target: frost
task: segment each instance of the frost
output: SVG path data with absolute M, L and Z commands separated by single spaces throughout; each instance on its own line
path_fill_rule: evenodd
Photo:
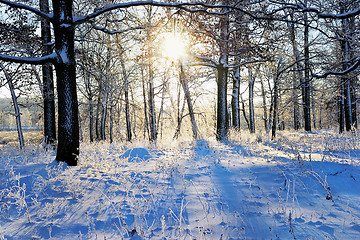
M 221 143 L 208 139 L 189 142 L 168 142 L 151 145 L 145 142 L 138 142 L 126 145 L 101 143 L 83 144 L 78 167 L 68 167 L 54 162 L 55 153 L 37 148 L 26 148 L 21 151 L 8 147 L 1 148 L 0 183 L 0 237 L 4 239 L 27 239 L 29 235 L 41 239 L 95 239 L 268 239 L 272 238 L 287 239 L 308 239 L 355 239 L 359 236 L 360 194 L 359 178 L 360 174 L 360 153 L 358 141 L 354 141 L 354 136 L 339 135 L 331 131 L 320 131 L 310 134 L 299 132 L 283 132 L 276 142 L 270 141 L 265 134 L 233 136 L 233 141 Z

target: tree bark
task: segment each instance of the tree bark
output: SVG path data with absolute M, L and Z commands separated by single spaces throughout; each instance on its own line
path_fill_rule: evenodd
M 55 97 L 54 90 L 53 71 L 51 63 L 47 63 L 42 66 L 42 73 L 43 85 L 42 89 L 43 93 L 44 115 L 44 140 L 45 146 L 51 145 L 49 146 L 55 147 L 56 135 L 55 109 Z M 52 53 L 51 40 L 51 32 L 50 23 L 47 19 L 41 18 L 41 27 L 42 51 L 42 55 L 45 56 Z M 49 13 L 49 4 L 48 0 L 40 0 L 40 11 L 45 13 Z
M 297 87 L 299 82 L 302 82 L 301 69 L 300 63 L 299 60 L 300 60 L 298 50 L 296 44 L 295 24 L 289 22 L 288 25 L 289 30 L 290 34 L 290 38 L 292 45 L 293 54 L 293 58 L 296 63 L 294 66 L 292 85 L 292 92 L 293 114 L 293 124 L 294 130 L 299 130 L 301 127 L 301 123 L 299 118 L 300 114 L 299 104 L 298 97 L 298 91 Z M 293 16 L 291 14 L 291 20 L 293 20 Z
M 305 27 L 304 32 L 304 47 L 305 77 L 302 83 L 303 106 L 305 131 L 311 131 L 311 105 L 310 101 L 311 97 L 310 74 L 310 64 L 309 43 L 309 30 L 308 15 L 305 11 L 304 16 L 304 23 Z M 307 4 L 307 0 L 305 2 L 306 6 Z
M 79 133 L 78 110 L 78 106 L 76 84 L 76 66 L 74 48 L 74 31 L 72 9 L 72 5 L 73 1 L 67 0 L 53 0 L 54 18 L 53 24 L 55 36 L 55 51 L 58 56 L 58 60 L 55 66 L 57 79 L 58 101 L 58 146 L 56 158 L 57 161 L 65 161 L 68 165 L 73 166 L 77 165 L 79 152 Z
M 186 81 L 185 75 L 182 64 L 180 64 L 180 80 L 184 93 L 187 103 L 192 126 L 193 136 L 195 140 L 198 138 L 197 131 L 198 133 L 198 129 L 197 126 L 193 109 L 193 103 L 192 105 L 191 95 L 188 87 L 187 80 Z
M 228 134 L 227 112 L 227 77 L 228 69 L 222 65 L 221 65 L 217 67 L 218 76 L 217 79 L 217 89 L 218 87 L 217 94 L 217 127 L 216 136 L 217 140 L 227 140 Z
M 255 122 L 254 105 L 253 101 L 254 97 L 254 87 L 255 79 L 252 74 L 251 68 L 249 66 L 248 71 L 249 69 L 249 127 L 250 133 L 255 133 Z
M 20 148 L 21 150 L 25 145 L 24 140 L 21 123 L 21 116 L 20 109 L 18 104 L 14 86 L 12 80 L 5 67 L 0 63 L 0 67 L 3 71 L 5 75 L 10 91 L 14 107 L 15 114 L 14 114 L 16 118 L 16 123 L 17 127 L 18 137 Z
M 235 72 L 233 76 L 233 87 L 231 103 L 232 113 L 232 123 L 233 127 L 235 130 L 239 130 L 240 128 L 240 111 L 239 100 L 240 80 L 240 67 L 236 68 Z

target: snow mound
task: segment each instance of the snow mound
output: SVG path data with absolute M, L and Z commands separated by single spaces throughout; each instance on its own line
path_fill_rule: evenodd
M 138 162 L 145 161 L 151 158 L 152 157 L 147 149 L 143 148 L 132 148 L 125 151 L 126 152 L 119 157 L 122 158 L 127 158 L 128 160 L 128 162 Z

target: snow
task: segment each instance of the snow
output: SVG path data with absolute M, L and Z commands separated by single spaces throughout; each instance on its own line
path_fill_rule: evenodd
M 320 131 L 312 133 L 296 132 L 280 132 L 276 141 L 270 141 L 266 135 L 249 135 L 245 133 L 231 137 L 231 142 L 217 142 L 212 139 L 183 142 L 165 141 L 156 145 L 143 142 L 124 144 L 94 143 L 81 145 L 80 165 L 74 168 L 54 162 L 55 152 L 41 150 L 40 146 L 28 146 L 23 151 L 5 146 L 0 149 L 0 239 L 281 239 L 357 239 L 360 234 L 360 161 L 359 140 L 357 135 L 339 135 L 331 131 Z

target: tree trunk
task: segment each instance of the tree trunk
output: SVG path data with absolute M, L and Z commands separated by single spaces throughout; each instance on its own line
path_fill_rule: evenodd
M 222 65 L 220 65 L 217 69 L 218 73 L 217 82 L 217 89 L 218 87 L 217 94 L 217 129 L 216 133 L 217 140 L 227 140 L 228 134 L 227 112 L 227 77 L 228 69 Z
M 261 84 L 261 89 L 263 104 L 263 109 L 264 114 L 263 116 L 264 124 L 264 128 L 265 132 L 267 130 L 268 120 L 267 108 L 266 97 L 265 87 L 264 86 L 263 80 L 262 77 L 260 82 Z
M 101 122 L 100 126 L 101 126 L 100 132 L 101 140 L 106 140 L 106 121 L 107 113 L 108 99 L 108 95 L 109 87 L 107 82 L 104 94 L 104 99 L 102 105 L 102 115 Z
M 20 148 L 21 149 L 25 146 L 24 141 L 21 123 L 21 116 L 20 109 L 18 104 L 14 86 L 12 82 L 12 80 L 7 71 L 5 67 L 0 63 L 0 67 L 3 71 L 5 75 L 8 85 L 10 90 L 15 112 L 16 122 L 17 127 L 18 137 Z
M 122 71 L 123 69 L 124 84 L 124 88 L 125 106 L 125 112 L 127 136 L 127 141 L 130 142 L 132 141 L 132 133 L 130 116 L 130 112 L 129 93 L 129 85 L 128 76 L 126 70 L 125 65 L 123 61 L 121 61 Z
M 249 66 L 248 71 L 249 69 L 249 127 L 250 133 L 255 133 L 255 122 L 254 105 L 253 101 L 254 97 L 254 87 L 255 79 L 252 74 L 251 68 Z
M 240 80 L 240 67 L 236 68 L 233 78 L 233 88 L 231 104 L 232 112 L 232 124 L 234 129 L 236 130 L 240 130 L 240 111 L 239 100 Z
M 53 0 L 54 18 L 53 24 L 55 36 L 55 50 L 59 58 L 55 66 L 57 79 L 58 103 L 58 146 L 56 158 L 57 161 L 65 161 L 68 165 L 73 166 L 77 165 L 79 150 L 79 133 L 78 110 L 78 106 L 76 84 L 76 66 L 74 48 L 74 31 L 72 11 L 72 5 L 73 1 L 67 0 Z
M 197 134 L 198 130 L 197 126 L 193 109 L 193 107 L 190 93 L 185 75 L 182 64 L 180 64 L 180 81 L 184 92 L 188 107 L 188 109 L 191 121 L 193 134 L 194 139 L 198 139 Z
M 94 122 L 94 118 L 93 114 L 94 116 L 93 107 L 93 97 L 91 96 L 89 96 L 89 130 L 90 138 L 90 142 L 93 142 L 94 140 L 93 128 Z
M 272 125 L 272 140 L 274 140 L 276 136 L 276 131 L 278 123 L 278 102 L 278 85 L 279 73 L 280 61 L 279 61 L 274 80 L 274 85 L 273 102 L 273 113 L 272 118 L 273 116 Z
M 303 106 L 305 131 L 311 131 L 311 105 L 310 101 L 311 97 L 310 70 L 310 64 L 309 43 L 309 30 L 308 15 L 305 11 L 304 16 L 304 23 L 305 27 L 304 34 L 304 47 L 305 77 L 303 82 L 302 83 Z M 304 5 L 307 5 L 307 0 L 306 0 Z
M 146 96 L 145 82 L 145 78 L 143 72 L 143 68 L 142 70 L 142 86 L 144 106 L 144 121 L 145 119 L 144 128 L 144 140 L 146 137 L 146 133 L 150 139 L 149 129 L 149 123 L 148 118 L 147 101 L 148 103 Z
M 55 110 L 55 99 L 54 90 L 53 71 L 51 63 L 47 63 L 42 66 L 42 71 L 43 85 L 42 89 L 43 93 L 44 113 L 44 140 L 45 146 L 51 145 L 53 149 L 55 147 L 56 135 Z M 51 33 L 50 22 L 42 17 L 41 24 L 42 52 L 43 57 L 44 56 L 52 53 L 51 40 Z M 45 13 L 49 13 L 49 4 L 48 0 L 40 0 L 40 11 Z
M 109 107 L 110 114 L 109 118 L 110 117 L 109 129 L 109 133 L 110 143 L 113 143 L 113 108 L 114 104 L 110 103 L 110 109 Z
M 292 45 L 293 54 L 293 58 L 296 63 L 294 66 L 292 85 L 292 93 L 293 113 L 293 124 L 294 130 L 299 130 L 301 127 L 301 123 L 299 118 L 300 114 L 299 104 L 298 99 L 298 88 L 297 90 L 298 82 L 302 82 L 301 69 L 301 65 L 300 67 L 298 48 L 297 50 L 295 35 L 296 37 L 295 30 L 295 24 L 290 22 L 289 21 L 288 26 L 290 33 L 290 38 Z M 291 14 L 291 20 L 293 20 L 293 16 Z
M 156 120 L 155 105 L 154 96 L 155 96 L 154 92 L 153 79 L 153 75 L 152 70 L 150 64 L 149 66 L 149 70 L 148 89 L 148 98 L 149 116 L 150 134 L 149 139 L 151 142 L 155 142 L 157 138 Z

